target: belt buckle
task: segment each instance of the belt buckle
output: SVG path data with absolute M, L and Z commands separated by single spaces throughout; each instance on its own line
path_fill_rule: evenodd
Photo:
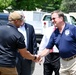
M 74 59 L 76 56 L 75 54 L 73 57 Z
M 68 61 L 74 58 L 74 56 L 70 57 L 65 59 L 67 61 Z
M 63 60 L 68 61 L 68 58 L 62 58 Z
M 69 61 L 71 59 L 69 58 L 65 58 L 66 61 Z

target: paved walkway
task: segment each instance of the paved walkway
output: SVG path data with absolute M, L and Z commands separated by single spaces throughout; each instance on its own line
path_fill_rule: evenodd
M 43 75 L 43 64 L 42 62 L 40 66 L 39 63 L 36 63 L 35 65 L 35 69 L 33 75 Z
M 36 63 L 35 65 L 35 69 L 33 75 L 43 75 L 43 64 L 42 62 L 40 66 L 39 63 Z M 55 75 L 54 72 L 53 75 Z

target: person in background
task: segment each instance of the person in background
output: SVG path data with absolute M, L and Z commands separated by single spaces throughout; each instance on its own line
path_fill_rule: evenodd
M 16 65 L 16 58 L 17 50 L 22 56 L 22 57 L 36 62 L 39 57 L 30 53 L 31 52 L 27 51 L 25 44 L 23 35 L 19 32 L 17 28 L 21 26 L 23 22 L 23 18 L 20 14 L 15 11 L 11 13 L 10 13 L 8 18 L 9 20 L 9 21 L 8 25 L 4 25 L 0 27 L 0 75 L 19 75 L 17 74 Z
M 22 27 L 21 25 L 18 29 L 20 33 L 21 32 L 23 35 L 25 39 L 26 48 L 30 53 L 35 55 L 36 53 L 37 55 L 37 45 L 35 33 L 33 26 L 27 23 L 25 23 L 25 20 L 22 25 Z M 18 53 L 18 58 L 17 65 L 18 75 L 32 75 L 32 74 L 34 70 L 35 63 L 32 61 L 24 58 L 19 54 Z M 24 16 L 21 12 L 20 14 L 24 17 Z
M 49 53 L 50 52 L 50 48 L 51 50 L 54 45 L 56 45 L 56 46 L 59 50 L 60 58 L 61 56 L 60 63 L 60 72 L 59 70 L 60 74 L 61 75 L 76 75 L 76 26 L 70 24 L 65 22 L 65 17 L 63 12 L 58 10 L 54 11 L 51 13 L 52 21 L 55 27 L 58 27 L 56 29 L 51 36 L 48 44 L 44 50 L 39 54 L 40 56 L 41 57 L 42 57 Z
M 60 63 L 59 51 L 56 47 L 55 45 L 51 51 L 50 49 L 50 53 L 46 56 L 45 57 L 43 65 L 45 66 L 43 66 L 44 68 L 44 73 L 43 71 L 44 74 L 42 75 L 52 75 L 54 70 L 55 74 L 55 75 L 59 75 Z M 38 55 L 41 51 L 42 53 L 42 49 L 43 51 L 46 47 L 49 41 L 51 35 L 55 29 L 55 27 L 54 26 L 48 27 L 45 32 L 39 47 Z

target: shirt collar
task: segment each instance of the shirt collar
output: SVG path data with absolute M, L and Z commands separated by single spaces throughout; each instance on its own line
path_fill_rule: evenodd
M 16 29 L 18 28 L 13 24 L 9 23 L 8 24 L 8 25 L 15 28 Z

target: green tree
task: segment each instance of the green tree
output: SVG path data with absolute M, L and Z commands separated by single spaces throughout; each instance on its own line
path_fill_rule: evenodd
M 61 5 L 60 9 L 65 12 L 76 12 L 76 0 L 63 0 L 61 4 Z
M 35 1 L 33 0 L 15 0 L 12 5 L 12 8 L 16 10 L 35 10 Z
M 7 7 L 11 6 L 13 10 L 36 10 L 36 8 L 42 9 L 42 11 L 51 11 L 59 9 L 60 5 L 62 0 L 39 0 L 41 1 L 37 0 L 0 0 L 0 11 L 2 11 L 2 10 L 7 8 Z
M 10 6 L 12 0 L 0 0 L 0 12 L 1 12 L 9 6 Z
M 15 0 L 15 3 L 12 3 L 13 10 L 14 9 L 18 10 L 16 9 L 21 10 L 36 10 L 36 8 L 39 8 L 43 10 L 44 11 L 51 11 L 56 10 L 60 8 L 60 5 L 62 0 L 39 0 L 41 1 L 37 0 Z
M 61 7 L 60 6 L 62 0 L 41 0 L 43 1 L 36 0 L 36 7 L 40 8 L 45 11 L 50 11 L 57 10 Z

